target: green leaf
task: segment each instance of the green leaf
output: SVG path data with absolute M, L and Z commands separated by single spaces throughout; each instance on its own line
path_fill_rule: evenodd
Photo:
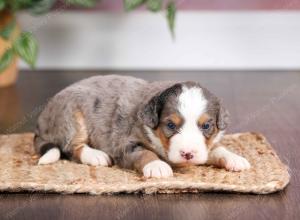
M 16 25 L 16 20 L 14 19 L 10 22 L 0 30 L 0 37 L 1 37 L 6 40 L 8 40 L 10 37 Z
M 145 0 L 123 0 L 125 10 L 128 11 L 130 11 L 140 6 L 144 3 L 145 3 Z
M 14 56 L 13 48 L 12 50 L 11 48 L 5 51 L 5 52 L 0 59 L 0 74 L 7 68 L 12 61 Z
M 167 8 L 167 19 L 169 27 L 170 30 L 173 38 L 174 38 L 174 30 L 175 26 L 176 10 L 176 6 L 174 2 L 172 1 L 168 3 Z
M 30 12 L 37 15 L 45 13 L 49 11 L 53 6 L 56 1 L 57 0 L 39 0 L 38 2 L 34 3 L 30 9 Z
M 31 6 L 37 2 L 35 1 L 39 1 L 37 0 L 6 0 L 7 9 L 8 7 L 11 11 L 16 12 L 18 10 L 23 9 L 27 9 L 31 7 L 33 7 Z
M 5 0 L 0 0 L 0 11 L 4 9 L 5 7 Z
M 13 44 L 13 48 L 17 55 L 20 57 L 28 64 L 33 68 L 35 65 L 37 59 L 38 49 L 37 41 L 36 40 L 31 33 L 27 32 L 23 32 L 15 41 Z
M 91 7 L 95 6 L 95 5 L 97 1 L 98 0 L 65 0 L 66 4 L 78 6 L 83 7 Z
M 159 11 L 160 9 L 161 11 L 162 5 L 162 0 L 147 0 L 147 8 L 152 11 L 155 12 Z

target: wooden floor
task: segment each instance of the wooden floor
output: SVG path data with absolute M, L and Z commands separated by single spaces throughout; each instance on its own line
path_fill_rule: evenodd
M 118 219 L 180 219 L 223 219 L 300 219 L 300 72 L 282 72 L 278 71 L 250 72 L 237 71 L 233 72 L 128 72 L 124 74 L 151 80 L 193 80 L 198 81 L 222 98 L 225 104 L 231 113 L 231 126 L 228 132 L 256 131 L 265 134 L 285 163 L 289 165 L 292 177 L 291 182 L 285 190 L 281 192 L 265 196 L 236 194 L 212 193 L 169 195 L 153 195 L 149 196 L 135 195 L 101 196 L 77 195 L 39 194 L 28 193 L 12 194 L 4 193 L 0 194 L 0 219 Z M 33 130 L 36 118 L 48 99 L 64 87 L 82 78 L 98 74 L 108 74 L 111 72 L 77 72 L 44 71 L 40 72 L 22 72 L 17 86 L 0 90 L 0 133 L 13 133 Z M 113 74 L 122 74 L 117 71 Z

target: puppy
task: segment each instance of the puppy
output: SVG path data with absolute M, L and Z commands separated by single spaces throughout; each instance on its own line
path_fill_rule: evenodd
M 66 88 L 53 97 L 39 116 L 34 141 L 35 149 L 41 155 L 38 164 L 47 164 L 55 162 L 63 155 L 77 162 L 94 166 L 110 166 L 115 164 L 123 168 L 136 170 L 146 177 L 169 177 L 173 175 L 172 166 L 211 164 L 232 171 L 239 171 L 250 168 L 249 162 L 244 158 L 230 151 L 218 144 L 228 124 L 228 114 L 216 96 L 196 82 L 154 82 L 150 83 L 140 79 L 129 77 L 111 75 L 93 77 L 80 81 Z

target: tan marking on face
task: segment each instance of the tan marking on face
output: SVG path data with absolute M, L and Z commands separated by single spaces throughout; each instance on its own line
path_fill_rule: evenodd
M 213 134 L 209 137 L 204 136 L 205 138 L 205 142 L 208 149 L 209 150 L 213 145 L 213 141 L 217 134 L 218 134 L 219 130 L 216 126 L 214 126 L 214 130 Z M 211 117 L 206 113 L 202 114 L 199 118 L 198 122 L 199 126 L 201 126 L 206 123 L 210 118 L 211 120 Z
M 160 139 L 162 144 L 166 151 L 167 149 L 168 151 L 170 142 L 168 137 L 166 137 L 163 131 L 159 126 L 154 132 L 156 136 Z M 165 122 L 171 121 L 178 127 L 180 127 L 183 122 L 183 120 L 178 114 L 174 113 L 164 119 Z
M 199 118 L 198 120 L 198 124 L 201 126 L 205 123 L 210 119 L 210 117 L 207 113 L 203 113 Z
M 172 122 L 176 124 L 177 128 L 178 127 L 182 124 L 183 121 L 182 116 L 181 118 L 178 114 L 174 113 L 167 117 L 167 120 L 171 120 Z
M 160 139 L 162 144 L 166 151 L 167 150 L 169 149 L 169 140 L 165 135 L 163 131 L 159 126 L 154 132 L 156 136 Z

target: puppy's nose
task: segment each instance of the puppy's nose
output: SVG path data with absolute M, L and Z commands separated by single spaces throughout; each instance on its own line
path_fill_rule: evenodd
M 193 157 L 193 153 L 190 152 L 180 151 L 180 153 L 183 158 L 187 160 L 191 160 L 194 156 Z

